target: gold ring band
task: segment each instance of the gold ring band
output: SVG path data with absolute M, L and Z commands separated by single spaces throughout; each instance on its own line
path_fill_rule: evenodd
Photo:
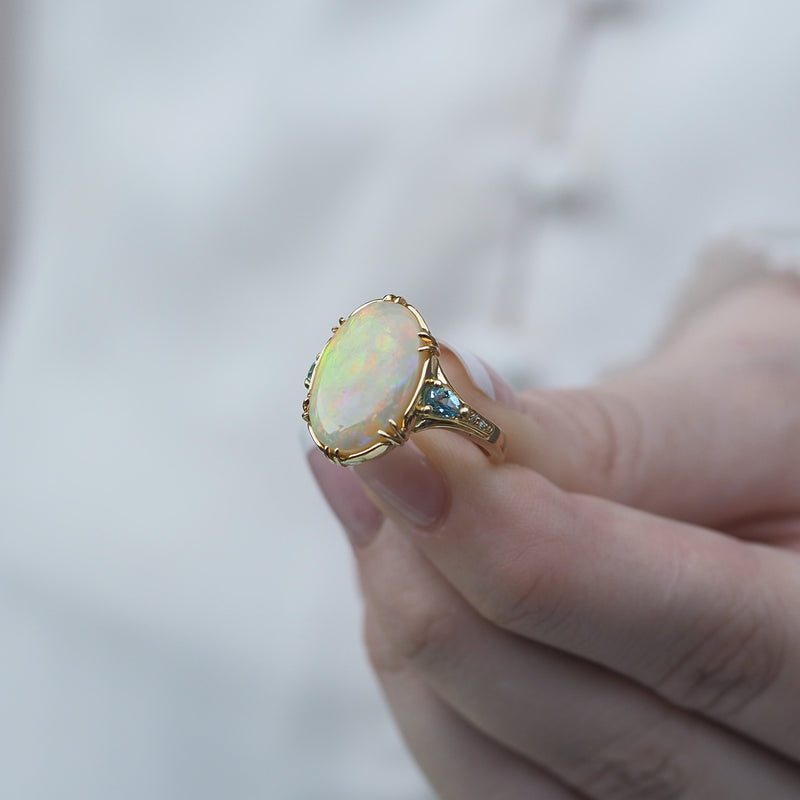
M 372 459 L 405 442 L 411 433 L 432 428 L 445 428 L 464 434 L 484 451 L 493 463 L 501 463 L 504 456 L 504 435 L 498 426 L 464 401 L 445 375 L 440 362 L 440 348 L 420 313 L 401 297 L 391 294 L 364 304 L 333 328 L 333 335 L 312 365 L 305 382 L 308 392 L 303 404 L 303 418 L 316 445 L 334 462 L 347 465 Z

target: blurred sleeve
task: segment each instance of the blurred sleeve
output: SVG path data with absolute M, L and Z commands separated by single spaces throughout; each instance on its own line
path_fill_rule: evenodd
M 800 286 L 800 222 L 798 225 L 744 234 L 731 235 L 714 240 L 700 253 L 695 267 L 669 315 L 661 340 L 666 340 L 696 314 L 725 294 L 772 275 L 781 275 Z
M 17 161 L 16 156 L 18 140 L 17 113 L 18 101 L 18 43 L 17 6 L 14 0 L 0 0 L 0 281 L 4 280 L 13 242 L 14 213 L 16 196 Z

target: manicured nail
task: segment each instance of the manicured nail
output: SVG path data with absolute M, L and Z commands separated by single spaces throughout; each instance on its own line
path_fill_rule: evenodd
M 409 442 L 385 456 L 356 466 L 355 471 L 371 492 L 389 507 L 415 525 L 429 528 L 445 514 L 448 494 L 443 478 L 418 448 L 413 443 Z
M 459 361 L 474 385 L 484 394 L 493 400 L 497 399 L 497 395 L 490 375 L 483 361 L 470 351 L 457 348 L 448 342 L 440 342 L 443 348 L 450 351 Z
M 380 528 L 384 518 L 382 513 L 368 497 L 361 483 L 350 467 L 344 468 L 329 461 L 318 448 L 308 452 L 308 459 L 311 470 L 324 496 L 341 523 L 354 547 L 364 547 L 374 539 Z
M 457 348 L 450 343 L 440 342 L 444 350 L 448 351 L 459 361 L 475 387 L 492 400 L 497 400 L 511 407 L 516 407 L 516 395 L 506 381 L 493 369 L 481 359 L 470 351 Z

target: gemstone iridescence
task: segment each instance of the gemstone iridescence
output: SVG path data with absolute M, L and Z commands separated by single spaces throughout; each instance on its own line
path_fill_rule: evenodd
M 401 304 L 382 300 L 370 302 L 355 312 L 344 322 L 325 347 L 314 371 L 309 397 L 309 418 L 312 429 L 320 442 L 345 456 L 363 451 L 382 440 L 377 433 L 382 429 L 389 430 L 389 419 L 395 419 L 399 423 L 415 398 L 427 354 L 419 351 L 421 326 L 414 314 Z

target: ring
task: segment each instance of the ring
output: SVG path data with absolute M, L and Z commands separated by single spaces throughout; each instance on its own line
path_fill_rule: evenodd
M 504 435 L 498 426 L 462 400 L 443 372 L 440 362 L 440 348 L 420 313 L 401 297 L 389 294 L 382 298 L 364 303 L 332 329 L 333 334 L 310 368 L 305 383 L 308 393 L 303 403 L 302 416 L 316 445 L 331 460 L 342 465 L 356 464 L 375 458 L 404 443 L 410 434 L 431 428 L 447 428 L 466 435 L 484 451 L 493 463 L 501 463 L 504 455 Z

